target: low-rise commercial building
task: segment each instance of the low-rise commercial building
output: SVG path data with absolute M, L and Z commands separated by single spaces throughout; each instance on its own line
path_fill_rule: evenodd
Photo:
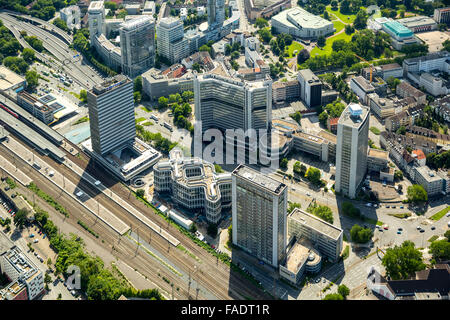
M 393 132 L 395 132 L 402 126 L 406 126 L 410 125 L 412 120 L 410 116 L 408 111 L 406 110 L 387 118 L 385 121 L 385 126 L 386 130 Z
M 193 91 L 193 76 L 190 72 L 179 78 L 170 78 L 166 75 L 162 74 L 159 70 L 154 68 L 149 70 L 142 75 L 143 83 L 143 90 L 146 95 L 152 100 L 157 100 L 163 96 L 167 97 L 171 94 L 181 93 L 185 91 Z
M 273 102 L 275 103 L 288 102 L 300 98 L 300 85 L 298 80 L 293 80 L 291 81 L 280 81 L 273 83 L 272 88 L 272 94 Z
M 368 149 L 367 162 L 367 168 L 368 172 L 373 172 L 378 173 L 388 168 L 389 156 L 389 152 L 387 151 L 371 148 Z
M 450 7 L 447 7 L 443 8 L 438 8 L 434 10 L 434 13 L 433 18 L 436 22 L 440 24 L 443 23 L 450 23 Z
M 426 140 L 421 137 L 409 137 L 404 135 L 393 133 L 394 132 L 383 131 L 380 135 L 380 145 L 389 152 L 394 142 L 395 142 L 405 147 L 404 148 L 408 147 L 412 149 L 421 149 L 426 155 L 430 153 L 437 153 L 437 145 L 435 142 Z
M 413 16 L 415 17 L 410 17 L 396 20 L 396 21 L 415 33 L 424 32 L 435 30 L 437 29 L 437 24 L 435 20 L 429 17 L 425 16 Z
M 294 236 L 298 239 L 304 238 L 310 241 L 319 252 L 329 260 L 334 262 L 338 260 L 343 247 L 343 230 L 321 219 L 298 208 L 295 208 L 288 216 L 288 233 L 290 238 Z
M 305 239 L 300 239 L 297 242 L 294 236 L 293 240 L 293 244 L 288 251 L 286 259 L 279 267 L 279 272 L 281 277 L 295 284 L 299 284 L 305 273 L 310 273 L 314 274 L 319 272 L 321 268 L 322 257 L 319 251 L 315 249 L 312 243 Z
M 35 97 L 25 91 L 21 91 L 17 96 L 17 103 L 27 111 L 35 117 L 44 123 L 48 124 L 54 121 L 54 116 L 55 108 L 41 102 Z

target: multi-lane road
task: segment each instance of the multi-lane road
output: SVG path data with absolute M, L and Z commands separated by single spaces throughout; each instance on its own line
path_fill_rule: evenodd
M 80 53 L 75 50 L 69 48 L 68 44 L 57 36 L 43 27 L 34 25 L 34 24 L 22 21 L 13 16 L 4 12 L 0 12 L 0 18 L 6 27 L 11 30 L 16 38 L 22 43 L 25 41 L 20 34 L 21 31 L 25 31 L 29 36 L 35 36 L 42 41 L 44 48 L 53 56 L 43 53 L 38 54 L 39 57 L 44 59 L 46 63 L 62 70 L 81 86 L 85 88 L 89 89 L 96 84 L 101 83 L 103 80 L 95 70 L 84 62 L 84 59 Z

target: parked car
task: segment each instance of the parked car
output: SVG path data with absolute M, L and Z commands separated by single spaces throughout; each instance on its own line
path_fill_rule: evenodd
M 435 230 L 436 228 L 437 227 L 433 226 L 432 225 L 431 230 Z
M 421 229 L 420 232 L 421 233 L 425 232 L 425 230 L 423 229 Z

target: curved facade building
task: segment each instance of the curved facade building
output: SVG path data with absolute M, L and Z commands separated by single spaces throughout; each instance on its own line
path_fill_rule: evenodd
M 202 209 L 205 213 L 208 222 L 216 224 L 220 221 L 222 209 L 231 207 L 231 174 L 216 174 L 214 165 L 199 158 L 187 158 L 183 156 L 182 151 L 178 149 L 171 150 L 169 161 L 161 161 L 154 166 L 154 183 L 155 191 L 159 193 L 170 193 L 173 201 L 177 204 L 190 210 Z
M 271 24 L 277 33 L 286 33 L 298 38 L 315 39 L 321 36 L 326 36 L 333 33 L 335 30 L 333 23 L 318 16 L 316 16 L 299 7 L 295 7 L 284 11 L 283 11 L 271 18 Z

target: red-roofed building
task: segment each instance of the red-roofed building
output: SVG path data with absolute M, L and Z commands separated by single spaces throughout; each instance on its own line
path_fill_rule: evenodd
M 337 129 L 339 117 L 335 117 L 337 118 L 328 118 L 327 125 L 327 129 L 332 132 L 332 133 L 337 134 Z
M 423 151 L 419 149 L 412 151 L 412 155 L 416 160 L 420 166 L 425 166 L 426 164 L 426 157 Z

